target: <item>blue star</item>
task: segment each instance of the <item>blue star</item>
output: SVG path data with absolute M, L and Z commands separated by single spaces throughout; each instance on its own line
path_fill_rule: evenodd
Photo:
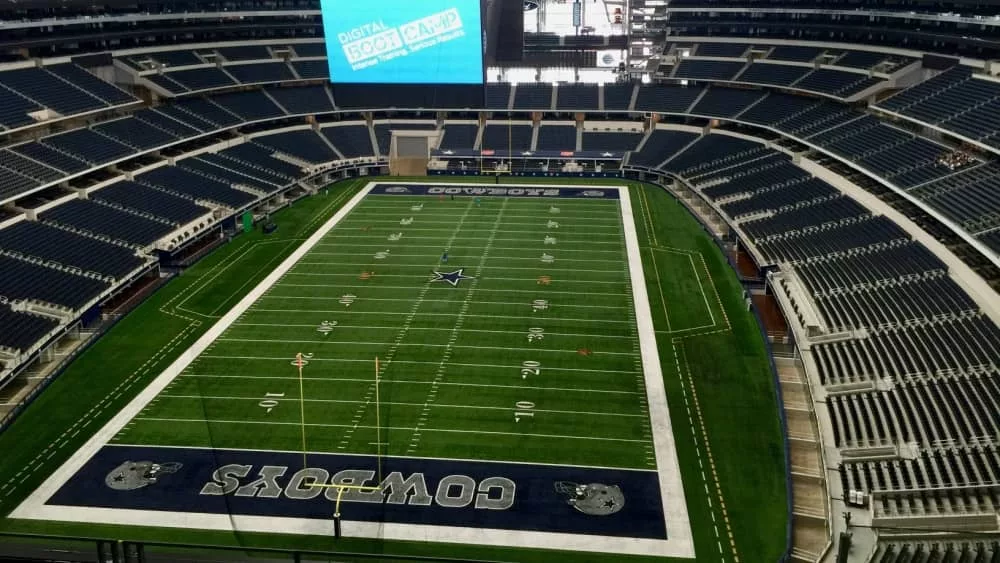
M 465 276 L 463 273 L 465 268 L 461 268 L 455 271 L 447 273 L 433 271 L 435 278 L 431 280 L 432 282 L 441 281 L 451 284 L 454 287 L 458 287 L 460 280 L 471 279 L 475 279 L 471 276 Z

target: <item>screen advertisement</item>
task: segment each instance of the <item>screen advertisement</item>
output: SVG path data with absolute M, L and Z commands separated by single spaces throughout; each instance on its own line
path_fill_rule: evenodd
M 320 0 L 331 82 L 349 84 L 482 84 L 484 80 L 481 0 L 371 0 L 360 2 L 353 0 Z

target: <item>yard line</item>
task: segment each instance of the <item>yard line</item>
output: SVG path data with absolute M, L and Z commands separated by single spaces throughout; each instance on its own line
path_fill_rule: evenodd
M 241 323 L 237 322 L 232 326 L 253 326 L 307 328 L 313 329 L 318 326 L 314 324 L 257 323 Z M 600 334 L 567 333 L 545 332 L 546 336 L 563 336 L 605 338 L 619 338 L 623 339 L 632 338 L 631 336 L 627 336 Z M 465 328 L 462 332 L 467 332 L 523 335 L 523 331 L 509 331 L 477 329 L 469 329 Z M 336 329 L 346 328 L 359 329 L 396 329 L 399 327 L 391 326 L 374 326 L 338 324 Z M 410 327 L 411 331 L 421 330 L 432 331 L 451 331 L 451 327 Z
M 632 418 L 641 418 L 646 415 L 625 413 L 586 411 L 576 411 L 553 409 L 545 409 L 533 408 L 534 412 L 558 414 L 605 416 Z M 250 401 L 260 402 L 260 397 L 246 397 L 174 394 L 165 393 L 159 396 L 180 399 Z M 428 406 L 435 408 L 443 408 L 481 410 L 488 410 L 511 411 L 511 407 L 486 406 L 434 403 Z M 365 403 L 366 401 L 339 399 L 314 399 L 306 398 L 303 402 L 356 404 Z M 404 402 L 380 401 L 381 405 L 423 407 L 429 404 L 424 402 Z M 283 399 L 293 401 L 302 399 L 292 396 L 287 396 Z
M 371 395 L 378 392 L 378 381 L 391 364 L 420 307 L 425 301 L 426 294 L 430 291 L 432 280 L 428 279 L 423 285 L 394 340 L 380 364 L 376 359 L 377 371 L 375 375 L 375 380 L 369 384 L 366 398 L 366 402 L 355 411 L 354 418 L 355 423 L 362 418 L 367 411 L 370 404 Z M 472 208 L 473 201 L 469 201 L 445 245 L 444 252 L 448 251 L 457 238 Z M 351 429 L 345 432 L 337 449 L 345 449 L 349 443 L 354 431 L 357 427 L 356 423 Z
M 443 380 L 453 348 L 463 348 L 455 344 L 462 328 L 473 295 L 476 291 L 480 282 L 482 271 L 496 236 L 496 232 L 501 222 L 509 200 L 505 199 L 501 205 L 500 209 L 496 216 L 487 244 L 482 253 L 474 272 L 474 276 L 462 303 L 459 313 L 451 329 L 449 338 L 428 393 L 420 416 L 411 436 L 407 453 L 414 453 L 419 445 L 421 437 L 420 431 L 429 415 L 429 408 L 435 400 L 438 389 Z
M 429 428 L 423 427 L 420 432 L 430 432 L 511 436 L 543 438 L 587 440 L 607 441 L 629 443 L 646 443 L 649 441 L 626 438 L 621 438 L 565 435 L 530 433 L 518 433 L 495 431 L 469 430 Z M 259 421 L 241 420 L 169 418 L 159 417 L 137 417 L 133 420 L 165 422 L 228 424 L 248 424 L 271 425 L 301 425 L 297 422 Z M 377 429 L 377 426 L 365 425 L 318 423 L 305 423 L 306 426 L 329 428 L 356 428 Z M 380 426 L 384 430 L 412 430 L 412 427 Z
M 443 382 L 439 385 L 463 387 L 508 389 L 540 391 L 549 391 L 628 395 L 641 395 L 635 391 L 580 388 L 545 387 L 518 385 L 480 384 L 456 382 Z M 193 378 L 222 379 L 257 379 L 298 381 L 298 375 L 274 376 L 221 375 L 217 374 L 181 374 L 177 377 Z M 370 382 L 370 378 L 320 377 L 303 377 L 303 381 L 333 381 Z M 408 380 L 393 379 L 382 382 L 382 385 L 389 384 L 431 385 L 431 381 L 423 380 Z M 274 359 L 287 360 L 287 358 L 244 358 L 248 359 Z M 239 359 L 243 357 L 232 357 L 214 356 L 222 358 Z M 367 360 L 343 360 L 348 362 L 357 361 L 371 362 Z
M 285 344 L 330 344 L 366 346 L 384 346 L 392 343 L 389 342 L 376 342 L 349 340 L 345 341 L 323 340 L 299 340 L 265 339 L 231 338 L 221 337 L 215 341 L 272 343 Z M 528 351 L 536 353 L 565 353 L 578 354 L 578 350 L 547 349 L 526 347 L 509 347 L 472 345 L 414 343 L 396 343 L 395 346 L 405 346 L 445 348 L 449 347 L 494 350 L 521 351 Z M 633 352 L 591 351 L 595 355 L 635 356 Z
M 284 309 L 268 309 L 251 307 L 249 311 L 329 314 L 344 313 L 346 310 Z M 353 310 L 349 313 L 354 314 L 391 315 L 404 315 L 408 313 L 400 312 L 365 311 Z M 551 317 L 545 317 L 548 319 L 562 321 L 579 321 L 584 322 L 598 320 L 589 318 Z M 539 316 L 525 316 L 503 315 L 499 317 L 508 320 L 537 320 Z M 453 316 L 459 313 L 442 313 L 422 312 L 421 316 Z M 599 319 L 603 323 L 628 323 L 628 320 L 610 319 Z M 498 315 L 478 315 L 470 314 L 466 317 L 497 319 Z M 517 303 L 480 302 L 480 304 L 519 304 Z M 618 307 L 608 307 L 593 305 L 587 307 L 621 309 Z M 584 305 L 562 305 L 559 307 L 585 307 Z
M 524 290 L 497 288 L 479 289 L 479 291 L 499 293 L 521 293 L 553 295 L 570 295 L 574 296 L 585 295 L 609 297 L 625 297 L 625 294 L 619 293 L 597 292 L 567 291 L 562 291 L 545 289 L 529 290 Z M 362 284 L 358 285 L 338 284 L 334 286 L 321 284 L 302 284 L 280 283 L 278 287 L 297 287 L 304 288 L 308 287 L 333 289 L 338 292 L 341 289 L 417 289 L 413 286 L 397 286 Z M 336 299 L 339 300 L 342 296 L 302 296 L 298 298 Z M 409 301 L 407 298 L 402 300 Z M 443 300 L 447 302 L 451 300 Z

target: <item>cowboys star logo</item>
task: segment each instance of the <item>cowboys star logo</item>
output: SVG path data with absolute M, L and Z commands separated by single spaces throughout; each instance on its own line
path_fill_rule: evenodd
M 449 284 L 453 287 L 458 287 L 460 282 L 467 279 L 476 279 L 473 277 L 464 275 L 464 268 L 461 268 L 452 272 L 443 272 L 433 271 L 434 278 L 429 281 L 434 282 L 441 281 Z

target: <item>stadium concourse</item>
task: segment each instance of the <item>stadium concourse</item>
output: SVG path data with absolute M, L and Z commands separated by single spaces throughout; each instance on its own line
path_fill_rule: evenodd
M 423 3 L 380 0 L 381 18 L 334 0 L 263 4 L 245 1 L 50 6 L 29 1 L 0 6 L 0 136 L 0 552 L 47 561 L 53 548 L 83 560 L 443 558 L 464 560 L 1000 562 L 1000 77 L 996 15 L 979 5 L 842 7 L 822 2 L 720 5 L 691 0 L 582 3 L 518 2 L 515 17 L 526 25 L 513 63 L 495 23 L 500 3 L 463 0 L 430 12 Z M 553 31 L 562 9 L 580 24 Z

